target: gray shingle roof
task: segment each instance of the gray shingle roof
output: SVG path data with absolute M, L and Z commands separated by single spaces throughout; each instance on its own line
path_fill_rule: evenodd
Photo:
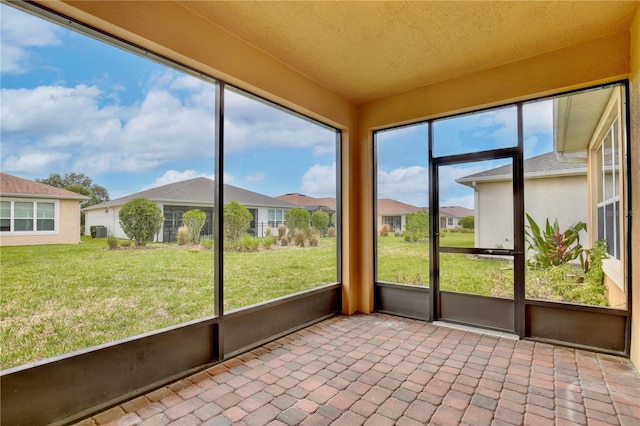
M 173 183 L 162 186 L 149 189 L 92 206 L 85 209 L 88 210 L 121 205 L 133 199 L 140 198 L 145 198 L 152 201 L 176 204 L 177 203 L 200 204 L 204 206 L 213 206 L 214 190 L 214 181 L 210 179 L 202 177 Z M 289 203 L 261 194 L 230 185 L 225 184 L 223 189 L 224 203 L 236 201 L 245 206 L 256 206 L 286 208 L 296 207 Z
M 7 196 L 7 195 L 18 196 L 42 197 L 64 199 L 88 200 L 89 197 L 70 191 L 45 184 L 3 173 L 0 173 L 0 195 Z
M 585 162 L 563 162 L 558 159 L 555 152 L 550 152 L 524 160 L 524 177 L 548 177 L 568 175 L 586 174 L 587 168 Z M 512 164 L 499 167 L 462 177 L 456 180 L 456 182 L 463 183 L 474 181 L 486 181 L 499 180 L 512 177 Z

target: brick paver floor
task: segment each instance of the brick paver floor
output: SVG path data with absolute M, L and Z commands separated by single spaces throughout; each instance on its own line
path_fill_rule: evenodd
M 628 359 L 546 344 L 515 340 L 440 326 L 429 323 L 380 314 L 335 317 L 282 338 L 173 384 L 127 402 L 84 421 L 79 425 L 299 425 L 458 425 L 640 425 L 640 377 Z

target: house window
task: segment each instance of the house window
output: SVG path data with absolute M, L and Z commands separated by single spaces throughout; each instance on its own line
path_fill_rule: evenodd
M 284 224 L 284 217 L 285 211 L 283 210 L 275 210 L 271 209 L 269 210 L 268 211 L 268 217 L 269 227 L 276 229 L 279 225 Z
M 55 231 L 55 221 L 56 213 L 55 202 L 6 201 L 2 201 L 0 208 L 0 231 L 5 232 L 42 232 Z
M 55 222 L 55 207 L 54 203 L 37 202 L 37 231 L 54 231 Z
M 11 232 L 11 201 L 0 201 L 0 232 Z
M 454 219 L 453 217 L 449 217 L 447 220 L 448 224 L 448 226 L 453 226 L 454 224 Z
M 606 241 L 608 254 L 613 258 L 620 259 L 620 242 L 621 238 L 620 211 L 620 163 L 619 159 L 620 145 L 618 134 L 618 120 L 616 119 L 601 142 L 596 151 L 597 207 L 598 240 Z

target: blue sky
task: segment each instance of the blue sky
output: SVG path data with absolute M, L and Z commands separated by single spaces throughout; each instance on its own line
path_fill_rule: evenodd
M 3 172 L 30 179 L 45 178 L 51 173 L 84 173 L 106 188 L 112 199 L 152 187 L 199 176 L 214 177 L 214 113 L 215 85 L 198 79 L 1 4 L 0 9 L 2 28 L 0 52 L 2 101 L 0 106 L 1 168 Z M 271 196 L 297 192 L 316 197 L 335 196 L 335 135 L 332 131 L 233 92 L 226 93 L 225 133 L 225 182 Z M 421 206 L 428 200 L 426 125 L 416 125 L 379 134 L 378 195 Z M 435 128 L 438 153 L 444 155 L 471 145 L 483 150 L 511 143 L 515 122 L 510 111 L 495 111 L 442 121 Z M 525 107 L 526 152 L 530 156 L 549 151 L 551 146 L 551 115 L 549 102 L 541 102 Z M 454 184 L 442 187 L 441 204 L 471 207 L 473 198 L 464 187 Z M 443 179 L 452 180 L 478 171 L 478 165 L 461 165 L 452 168 Z

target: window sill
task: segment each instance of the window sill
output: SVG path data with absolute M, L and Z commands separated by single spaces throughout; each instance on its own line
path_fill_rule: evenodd
M 602 263 L 603 272 L 620 290 L 624 292 L 624 281 L 622 271 L 622 262 L 616 259 L 611 258 L 607 259 L 604 259 Z

